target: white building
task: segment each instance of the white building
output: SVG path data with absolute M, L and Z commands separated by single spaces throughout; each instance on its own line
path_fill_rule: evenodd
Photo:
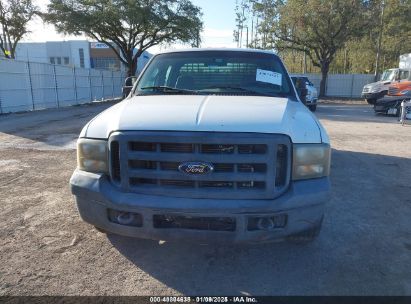
M 90 68 L 90 49 L 89 42 L 85 40 L 73 40 L 69 41 L 54 41 L 39 43 L 36 42 L 32 43 L 18 43 L 16 50 L 16 59 L 33 62 L 38 62 L 62 65 L 75 67 Z
M 16 59 L 25 61 L 46 63 L 76 67 L 118 71 L 126 71 L 127 67 L 122 64 L 113 50 L 103 43 L 95 42 L 90 42 L 86 40 L 71 40 L 67 41 L 31 42 L 23 42 L 18 44 L 16 50 Z M 140 73 L 145 65 L 152 56 L 149 52 L 145 51 L 139 59 L 136 74 Z

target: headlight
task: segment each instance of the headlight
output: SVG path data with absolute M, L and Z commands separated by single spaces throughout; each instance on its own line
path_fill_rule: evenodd
M 92 139 L 80 138 L 77 143 L 77 156 L 78 168 L 85 171 L 97 173 L 108 173 L 108 151 L 107 147 L 108 143 L 104 140 L 96 140 Z
M 293 144 L 293 169 L 292 176 L 293 180 L 299 180 L 304 179 L 317 178 L 321 177 L 328 176 L 330 171 L 330 158 L 331 150 L 329 144 Z
M 400 95 L 410 95 L 411 91 L 409 90 L 404 90 L 400 92 Z
M 381 89 L 380 87 L 374 87 L 376 88 L 372 88 L 371 91 L 373 93 L 379 92 Z

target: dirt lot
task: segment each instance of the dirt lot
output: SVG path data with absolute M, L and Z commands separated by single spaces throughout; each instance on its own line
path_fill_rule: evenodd
M 353 103 L 339 104 L 333 101 L 319 106 L 317 114 L 330 135 L 333 149 L 332 172 L 332 199 L 326 207 L 326 217 L 321 236 L 314 242 L 306 246 L 284 243 L 243 247 L 231 247 L 201 246 L 183 243 L 162 243 L 101 234 L 79 219 L 68 185 L 69 178 L 76 164 L 74 147 L 75 139 L 85 122 L 110 104 L 103 104 L 29 113 L 0 116 L 0 295 L 122 295 L 205 294 L 298 295 L 411 295 L 411 125 L 401 127 L 394 117 L 375 116 L 370 106 Z

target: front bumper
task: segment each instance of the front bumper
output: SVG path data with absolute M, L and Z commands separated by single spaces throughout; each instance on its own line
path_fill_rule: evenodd
M 82 219 L 86 222 L 105 230 L 116 234 L 134 237 L 169 241 L 173 240 L 180 240 L 200 242 L 220 242 L 247 243 L 264 242 L 280 240 L 292 235 L 311 229 L 321 221 L 324 211 L 324 203 L 329 200 L 330 183 L 328 178 L 322 178 L 303 181 L 291 182 L 288 191 L 278 198 L 271 200 L 260 199 L 256 200 L 200 199 L 165 197 L 122 192 L 110 183 L 107 176 L 76 170 L 73 174 L 70 181 L 72 192 L 75 196 L 78 210 Z M 230 217 L 236 221 L 235 231 L 219 231 L 170 228 L 154 228 L 153 221 L 153 215 L 193 216 L 198 217 Z M 267 216 L 274 216 L 280 214 L 287 214 L 287 224 L 282 228 L 275 228 L 271 230 L 248 230 L 248 217 Z M 142 227 L 135 227 L 122 225 L 111 222 L 108 217 L 108 209 L 142 214 Z
M 306 100 L 306 105 L 316 105 L 318 101 L 318 97 L 314 97 Z
M 363 91 L 361 97 L 367 100 L 376 100 L 383 97 L 384 95 L 385 97 L 385 91 L 382 92 L 369 93 L 365 93 Z

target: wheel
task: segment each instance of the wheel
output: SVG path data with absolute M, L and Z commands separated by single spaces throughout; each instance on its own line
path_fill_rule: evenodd
M 366 100 L 368 104 L 373 104 L 371 105 L 375 104 L 376 100 L 377 99 L 366 99 Z
M 94 226 L 95 230 L 96 230 L 101 233 L 105 234 L 109 233 L 107 231 L 103 229 L 96 226 Z
M 314 226 L 309 229 L 296 234 L 292 235 L 288 237 L 288 241 L 292 242 L 293 243 L 302 244 L 309 243 L 315 240 L 318 236 L 321 230 L 322 225 L 324 216 L 322 216 L 318 223 Z
M 308 106 L 310 110 L 310 111 L 315 112 L 317 107 L 316 103 L 315 105 L 310 105 Z

